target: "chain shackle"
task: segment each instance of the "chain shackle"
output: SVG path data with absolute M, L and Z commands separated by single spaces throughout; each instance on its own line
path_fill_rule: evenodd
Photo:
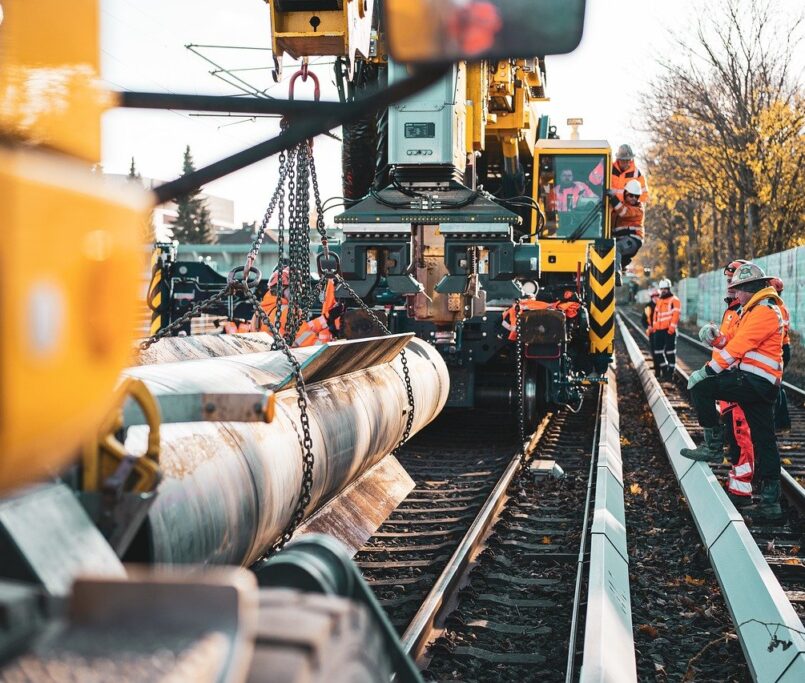
M 320 85 L 319 80 L 315 73 L 307 70 L 307 65 L 303 65 L 303 68 L 294 73 L 290 79 L 289 88 L 289 100 L 294 100 L 295 88 L 296 80 L 301 77 L 304 83 L 308 77 L 313 81 L 314 87 L 314 101 L 320 101 Z

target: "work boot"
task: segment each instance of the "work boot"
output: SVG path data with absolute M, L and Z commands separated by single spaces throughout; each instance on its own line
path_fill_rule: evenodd
M 753 516 L 765 520 L 772 521 L 779 520 L 783 515 L 780 503 L 780 482 L 778 478 L 777 480 L 763 480 L 762 485 L 759 503 L 752 508 Z
M 703 427 L 705 441 L 694 449 L 683 448 L 679 451 L 682 456 L 696 461 L 716 463 L 721 463 L 723 459 L 724 437 L 724 428 L 721 426 L 711 428 Z

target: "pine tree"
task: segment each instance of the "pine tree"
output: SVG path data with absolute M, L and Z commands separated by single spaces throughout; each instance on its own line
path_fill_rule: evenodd
M 129 172 L 127 178 L 129 182 L 136 181 L 141 181 L 141 175 L 136 169 L 135 159 L 136 158 L 132 157 Z
M 173 234 L 175 239 L 182 243 L 191 244 L 214 244 L 216 240 L 209 210 L 206 205 L 206 201 L 201 197 L 199 189 L 188 193 L 176 201 L 177 209 L 177 217 L 174 222 Z M 187 175 L 195 170 L 190 148 L 188 144 L 184 153 L 183 170 L 183 175 Z

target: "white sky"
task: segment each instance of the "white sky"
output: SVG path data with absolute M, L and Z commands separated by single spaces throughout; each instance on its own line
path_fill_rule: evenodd
M 588 0 L 585 34 L 581 45 L 572 55 L 547 57 L 548 94 L 551 99 L 540 113 L 550 114 L 562 137 L 568 136 L 564 123 L 567 117 L 583 117 L 582 138 L 609 140 L 614 147 L 625 141 L 633 142 L 639 155 L 640 138 L 639 90 L 658 72 L 657 57 L 669 55 L 668 29 L 683 33 L 690 29 L 694 11 L 702 4 L 691 0 Z M 187 43 L 270 47 L 268 7 L 262 0 L 102 0 L 102 74 L 111 87 L 121 89 L 204 94 L 237 94 L 236 90 L 208 73 L 213 67 L 184 48 Z M 118 110 L 105 114 L 103 130 L 103 164 L 106 172 L 127 173 L 132 155 L 142 176 L 171 180 L 180 174 L 184 146 L 190 144 L 197 168 L 271 137 L 279 128 L 274 118 L 235 123 L 238 119 L 200 118 L 177 112 Z M 252 166 L 205 187 L 209 193 L 235 199 L 236 222 L 260 220 L 276 180 L 276 157 Z M 341 194 L 339 142 L 319 137 L 314 146 L 324 198 Z M 270 65 L 270 53 L 256 51 L 204 50 L 227 68 Z M 323 99 L 337 99 L 330 65 L 315 69 L 323 81 Z M 267 71 L 248 72 L 248 80 L 265 88 L 272 83 Z M 279 83 L 271 92 L 285 98 L 288 85 Z M 286 79 L 294 69 L 289 65 L 284 74 Z

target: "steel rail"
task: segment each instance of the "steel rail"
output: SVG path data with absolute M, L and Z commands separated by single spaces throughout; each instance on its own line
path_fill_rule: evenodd
M 781 485 L 783 493 L 789 501 L 797 510 L 799 514 L 805 516 L 805 489 L 785 468 L 781 466 Z M 648 335 L 642 330 L 640 325 L 627 314 L 623 314 L 623 319 L 631 326 L 635 329 L 644 341 L 648 342 Z M 682 335 L 686 340 L 699 346 L 704 350 L 709 352 L 711 349 L 702 343 L 686 335 Z M 677 365 L 675 370 L 686 383 L 691 375 Z M 805 392 L 794 386 L 784 382 L 786 388 L 796 392 L 800 392 L 805 398 Z
M 518 453 L 513 458 L 485 502 L 472 524 L 451 556 L 446 566 L 425 599 L 401 638 L 404 651 L 416 661 L 420 658 L 438 622 L 445 616 L 452 598 L 460 587 L 472 560 L 477 556 L 505 501 L 508 488 L 520 468 L 520 458 Z M 554 415 L 549 413 L 540 423 L 530 439 L 526 453 L 533 452 Z
M 710 469 L 705 463 L 695 462 L 682 457 L 679 453 L 680 447 L 693 447 L 693 441 L 669 401 L 624 322 L 624 316 L 617 315 L 618 325 L 632 363 L 637 371 L 669 461 L 681 488 L 718 581 L 754 681 L 792 682 L 805 680 L 805 628 L 750 533 L 742 517 L 731 503 Z

